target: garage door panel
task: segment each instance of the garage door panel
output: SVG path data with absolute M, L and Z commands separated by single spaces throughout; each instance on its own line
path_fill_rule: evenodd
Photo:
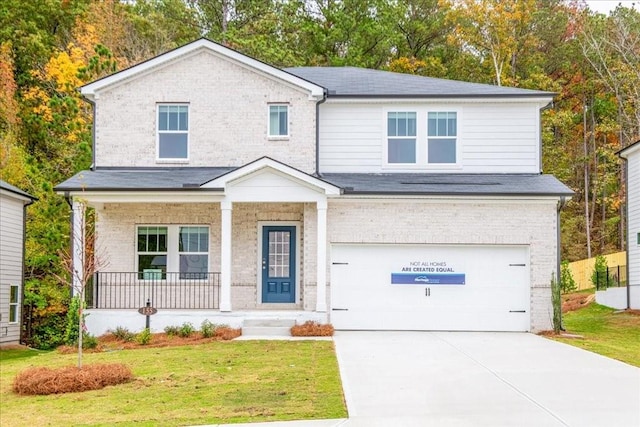
M 521 331 L 529 330 L 530 318 L 529 312 L 530 302 L 528 252 L 527 246 L 449 246 L 427 245 L 332 245 L 331 296 L 332 305 L 331 320 L 336 329 L 443 330 L 488 330 Z M 439 274 L 464 275 L 464 284 L 451 284 L 429 283 L 421 280 L 437 280 Z M 392 283 L 391 275 L 395 273 L 419 279 L 414 284 Z

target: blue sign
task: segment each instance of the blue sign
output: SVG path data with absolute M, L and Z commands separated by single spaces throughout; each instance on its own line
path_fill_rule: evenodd
M 456 274 L 458 273 L 450 274 L 424 274 L 402 273 L 391 273 L 391 284 L 404 284 L 427 285 L 465 285 L 465 274 Z

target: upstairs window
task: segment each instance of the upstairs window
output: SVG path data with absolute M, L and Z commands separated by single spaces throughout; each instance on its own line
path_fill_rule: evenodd
M 447 164 L 456 163 L 457 116 L 457 112 L 429 112 L 428 117 L 427 160 L 429 164 Z
M 158 105 L 158 159 L 188 159 L 188 105 L 173 105 Z
M 9 311 L 9 323 L 18 323 L 19 319 L 18 318 L 19 290 L 19 287 L 16 285 L 11 285 L 10 288 Z
M 387 126 L 388 146 L 388 163 L 400 163 L 409 164 L 416 163 L 416 112 L 388 112 Z
M 269 116 L 268 137 L 286 137 L 289 135 L 288 130 L 288 105 L 269 105 Z

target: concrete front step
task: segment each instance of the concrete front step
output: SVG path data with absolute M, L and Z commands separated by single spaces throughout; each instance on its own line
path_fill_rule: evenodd
M 291 336 L 290 329 L 296 323 L 294 319 L 266 318 L 261 319 L 247 319 L 243 321 L 242 334 L 244 336 Z

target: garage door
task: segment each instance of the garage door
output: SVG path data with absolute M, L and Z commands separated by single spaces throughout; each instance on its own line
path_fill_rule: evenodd
M 529 331 L 530 327 L 530 296 L 529 251 L 527 246 L 470 246 L 346 244 L 333 244 L 331 250 L 331 321 L 336 329 L 363 330 Z

